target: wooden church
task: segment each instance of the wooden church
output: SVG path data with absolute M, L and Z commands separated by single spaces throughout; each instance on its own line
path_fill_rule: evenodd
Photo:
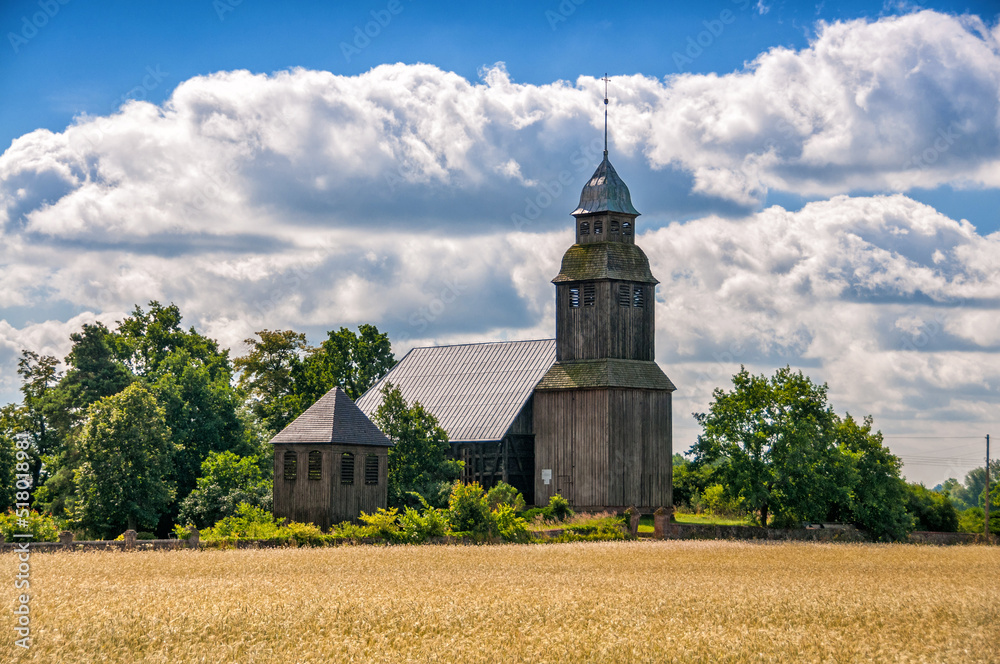
M 503 480 L 519 489 L 529 504 L 543 505 L 558 492 L 578 510 L 622 510 L 632 505 L 645 512 L 672 504 L 672 393 L 675 387 L 654 360 L 655 280 L 645 254 L 635 241 L 638 212 L 633 206 L 629 190 L 610 163 L 605 145 L 604 158 L 584 188 L 574 215 L 575 243 L 565 252 L 556 284 L 556 339 L 413 348 L 393 369 L 354 403 L 338 388 L 327 394 L 273 439 L 275 454 L 274 514 L 326 526 L 387 505 L 386 457 L 390 443 L 369 420 L 381 402 L 383 385 L 393 383 L 409 403 L 420 402 L 448 433 L 454 456 L 464 462 L 464 482 L 477 481 L 487 487 Z
M 672 383 L 654 360 L 655 279 L 643 250 L 635 243 L 637 211 L 632 205 L 630 192 L 609 161 L 605 150 L 603 160 L 583 189 L 575 217 L 575 242 L 566 252 L 556 279 L 556 339 L 413 348 L 392 370 L 358 400 L 358 407 L 370 417 L 379 406 L 383 384 L 391 381 L 409 402 L 418 401 L 434 415 L 448 434 L 455 457 L 465 462 L 464 481 L 477 481 L 487 487 L 502 480 L 520 489 L 529 504 L 544 504 L 558 492 L 578 510 L 620 510 L 633 505 L 646 512 L 672 503 Z

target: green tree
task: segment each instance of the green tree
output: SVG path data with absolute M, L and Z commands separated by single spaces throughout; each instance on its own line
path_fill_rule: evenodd
M 388 334 L 380 333 L 375 325 L 361 324 L 356 334 L 345 327 L 328 332 L 327 339 L 317 348 L 309 349 L 303 365 L 303 380 L 299 381 L 298 390 L 304 410 L 332 388 L 339 386 L 355 401 L 395 365 Z
M 233 361 L 233 365 L 239 372 L 239 386 L 246 396 L 256 417 L 273 433 L 279 432 L 306 409 L 301 404 L 296 387 L 296 379 L 301 375 L 306 343 L 305 335 L 291 330 L 275 331 L 265 329 L 256 333 L 259 338 L 249 338 L 244 341 L 249 347 L 248 354 Z
M 675 453 L 673 457 L 673 503 L 678 506 L 684 505 L 692 508 L 708 487 L 717 484 L 716 471 L 721 462 L 717 460 L 714 464 L 693 462 L 682 455 Z
M 373 418 L 374 422 L 394 444 L 388 451 L 388 480 L 389 502 L 391 506 L 416 505 L 408 492 L 415 492 L 437 507 L 443 506 L 443 501 L 452 483 L 460 477 L 463 463 L 450 458 L 447 434 L 439 425 L 435 417 L 423 408 L 419 401 L 408 406 L 399 389 L 387 383 L 381 391 L 383 399 Z
M 80 439 L 80 464 L 75 473 L 78 496 L 74 515 L 75 521 L 92 532 L 104 536 L 112 536 L 122 532 L 123 528 L 155 527 L 161 514 L 168 508 L 174 496 L 174 487 L 168 479 L 174 450 L 164 412 L 151 392 L 140 383 L 134 383 L 118 394 L 100 399 L 91 406 Z
M 907 502 L 907 511 L 912 515 L 917 530 L 944 532 L 954 532 L 958 530 L 959 520 L 957 512 L 949 497 L 943 494 L 931 491 L 921 484 L 912 483 L 908 485 Z
M 21 414 L 18 408 L 11 403 L 0 408 L 0 515 L 13 507 L 15 502 L 16 462 L 17 464 L 15 442 L 21 434 Z
M 261 466 L 272 467 L 270 458 L 263 460 L 255 456 L 240 456 L 228 451 L 219 453 L 213 451 L 201 465 L 201 476 L 197 480 L 197 486 L 182 502 L 178 521 L 184 525 L 193 524 L 200 528 L 206 528 L 226 517 L 235 516 L 241 503 L 268 510 L 272 509 L 272 483 Z
M 697 463 L 720 463 L 717 471 L 730 497 L 736 499 L 764 526 L 772 515 L 775 526 L 792 526 L 806 520 L 821 520 L 826 517 L 830 503 L 843 498 L 848 480 L 844 476 L 848 471 L 838 453 L 833 433 L 834 413 L 827 403 L 827 386 L 813 384 L 809 378 L 787 367 L 778 370 L 772 378 L 752 375 L 742 366 L 741 371 L 733 377 L 733 389 L 729 392 L 716 388 L 709 413 L 694 414 L 703 430 L 692 450 Z
M 829 518 L 834 521 L 850 522 L 867 531 L 877 540 L 904 540 L 913 526 L 913 520 L 906 510 L 907 492 L 906 484 L 901 475 L 902 462 L 884 446 L 881 431 L 872 432 L 873 422 L 871 416 L 865 417 L 861 425 L 848 414 L 845 418 L 836 422 L 836 439 L 840 450 L 850 465 L 850 493 L 831 506 Z
M 89 407 L 100 399 L 117 394 L 134 381 L 132 375 L 121 362 L 117 361 L 108 340 L 110 332 L 102 323 L 84 324 L 80 332 L 71 334 L 72 348 L 65 360 L 68 369 L 55 386 L 47 389 L 38 406 L 47 428 L 45 450 L 39 450 L 44 471 L 40 478 L 40 484 L 34 494 L 34 507 L 58 516 L 65 515 L 72 506 L 76 492 L 75 475 L 79 462 L 79 431 Z M 26 384 L 34 380 L 30 375 L 44 376 L 44 370 L 24 369 L 34 363 L 33 353 L 26 353 L 21 368 Z

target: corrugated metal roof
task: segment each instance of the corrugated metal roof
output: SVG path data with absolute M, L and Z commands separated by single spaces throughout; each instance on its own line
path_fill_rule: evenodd
M 301 443 L 305 444 L 334 443 L 357 445 L 390 446 L 391 442 L 367 417 L 341 388 L 337 387 L 328 392 L 272 439 L 270 443 Z
M 677 389 L 656 362 L 609 358 L 604 359 L 558 362 L 552 366 L 536 388 L 540 390 L 551 390 L 608 387 L 648 389 L 673 391 Z
M 600 279 L 611 279 L 654 284 L 659 283 L 651 273 L 648 259 L 642 249 L 637 245 L 629 243 L 607 241 L 572 245 L 566 252 L 562 260 L 560 272 L 552 283 L 556 283 Z
M 556 360 L 556 343 L 554 339 L 487 343 L 415 348 L 402 358 L 390 372 L 358 399 L 357 405 L 370 418 L 380 404 L 382 387 L 388 381 L 398 388 L 408 403 L 419 402 L 437 418 L 452 442 L 475 442 L 496 441 L 501 439 L 527 401 L 536 385 Z
M 641 214 L 633 207 L 628 189 L 605 155 L 604 159 L 583 189 L 578 206 L 571 214 L 576 215 L 601 212 L 616 212 L 634 215 Z

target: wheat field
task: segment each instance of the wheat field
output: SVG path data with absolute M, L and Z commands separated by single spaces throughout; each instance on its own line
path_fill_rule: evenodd
M 218 551 L 39 553 L 31 555 L 31 649 L 15 647 L 12 610 L 4 611 L 0 662 L 470 662 L 999 662 L 1000 658 L 1000 548 L 794 543 L 682 542 L 640 541 L 543 545 L 375 547 Z M 0 579 L 12 608 L 17 557 L 5 553 L 0 559 Z

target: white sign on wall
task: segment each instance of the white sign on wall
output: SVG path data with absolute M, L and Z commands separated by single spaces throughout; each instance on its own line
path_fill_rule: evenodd
M 552 475 L 552 469 L 542 469 L 541 474 L 542 479 L 544 484 L 549 485 L 551 481 Z

